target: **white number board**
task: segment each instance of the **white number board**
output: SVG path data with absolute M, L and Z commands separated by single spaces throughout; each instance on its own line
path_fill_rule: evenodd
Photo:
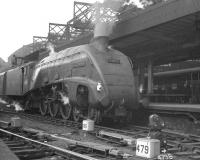
M 157 159 L 160 160 L 173 160 L 174 159 L 172 154 L 168 153 L 163 154 L 159 155 L 158 155 Z
M 139 138 L 141 139 L 137 139 L 136 144 L 136 155 L 141 157 L 148 158 L 153 158 L 159 155 L 160 153 L 160 141 L 155 139 L 143 138 Z

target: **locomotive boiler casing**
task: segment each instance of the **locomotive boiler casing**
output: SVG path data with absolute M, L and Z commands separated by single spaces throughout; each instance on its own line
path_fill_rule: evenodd
M 35 67 L 32 78 L 30 86 L 30 90 L 34 90 L 39 88 L 43 88 L 51 84 L 61 83 L 64 84 L 68 91 L 68 95 L 71 102 L 77 103 L 77 89 L 79 86 L 83 86 L 87 87 L 89 94 L 88 99 L 90 106 L 94 107 L 98 107 L 102 108 L 105 112 L 104 113 L 109 115 L 118 114 L 120 115 L 121 110 L 119 110 L 117 114 L 117 108 L 121 109 L 124 108 L 127 110 L 137 109 L 137 97 L 135 83 L 132 68 L 127 56 L 116 50 L 112 49 L 102 50 L 98 50 L 93 44 L 88 44 L 63 50 L 57 53 L 54 53 L 40 61 Z

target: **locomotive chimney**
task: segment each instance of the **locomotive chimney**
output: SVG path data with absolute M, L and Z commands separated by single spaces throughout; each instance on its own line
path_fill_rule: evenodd
M 92 43 L 98 50 L 102 51 L 106 51 L 108 47 L 109 39 L 109 37 L 112 32 L 112 27 L 113 25 L 109 23 L 103 22 L 99 22 L 97 23 L 96 23 L 94 31 L 94 38 L 92 39 Z

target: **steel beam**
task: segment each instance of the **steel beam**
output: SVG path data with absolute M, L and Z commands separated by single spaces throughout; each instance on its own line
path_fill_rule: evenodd
M 74 1 L 74 14 L 73 12 L 74 17 L 75 17 L 80 14 L 85 10 L 89 9 L 92 5 L 91 3 L 80 2 Z
M 117 25 L 115 29 L 111 39 L 115 39 L 126 36 L 131 35 L 139 31 L 140 31 L 154 27 L 161 24 L 169 22 L 188 15 L 193 14 L 197 12 L 200 12 L 200 1 L 198 0 L 170 0 L 166 2 L 166 3 L 158 5 L 153 6 L 146 9 L 137 14 L 132 14 L 134 15 L 130 18 L 125 20 L 122 19 Z
M 49 26 L 48 41 L 49 41 L 53 43 L 57 42 L 58 41 L 67 40 L 67 35 L 68 37 L 67 32 L 67 26 L 66 24 L 50 23 L 49 22 Z

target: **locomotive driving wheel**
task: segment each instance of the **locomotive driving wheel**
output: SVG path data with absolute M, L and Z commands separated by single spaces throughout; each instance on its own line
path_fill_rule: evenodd
M 58 101 L 52 101 L 49 105 L 49 112 L 51 117 L 56 117 L 58 113 L 59 109 L 61 105 L 62 104 Z
M 80 122 L 82 118 L 80 109 L 77 109 L 79 108 L 75 105 L 74 107 L 73 105 L 73 118 L 75 122 Z
M 41 115 L 44 115 L 42 116 L 47 115 L 48 111 L 49 106 L 48 108 L 49 104 L 48 101 L 41 101 L 39 104 L 39 108 Z
M 89 113 L 88 117 L 93 120 L 94 120 L 95 123 L 98 124 L 102 121 L 101 113 L 99 109 L 98 108 L 90 107 L 89 108 L 89 112 L 88 115 Z
M 69 120 L 68 119 L 70 118 L 71 114 L 72 107 L 71 107 L 70 103 L 66 104 L 62 104 L 60 107 L 60 113 L 63 119 Z

